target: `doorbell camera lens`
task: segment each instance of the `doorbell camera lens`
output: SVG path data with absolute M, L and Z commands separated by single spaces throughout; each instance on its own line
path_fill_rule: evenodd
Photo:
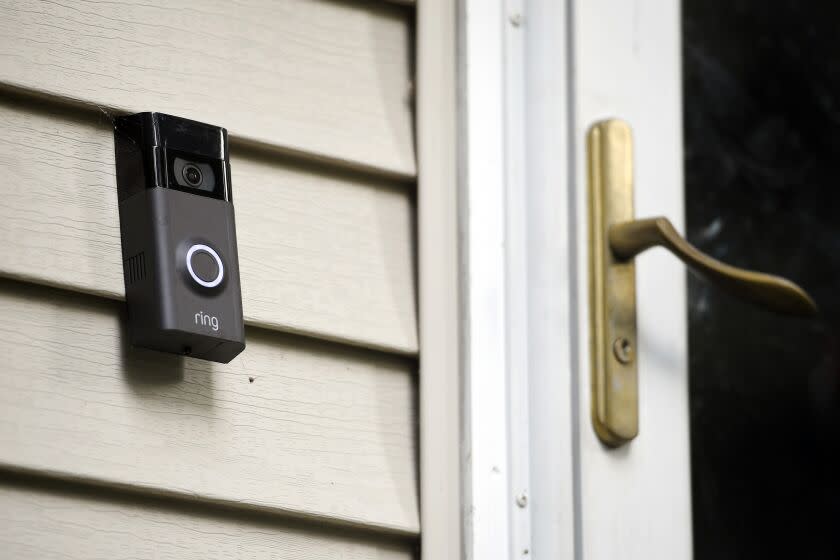
M 199 187 L 202 182 L 202 175 L 200 169 L 191 163 L 184 166 L 182 173 L 184 178 L 188 184 L 194 187 Z
M 167 150 L 167 154 L 172 158 L 172 178 L 174 178 L 174 185 L 169 185 L 175 188 L 182 187 L 190 190 L 195 189 L 202 191 L 201 194 L 208 193 L 205 195 L 216 196 L 216 185 L 214 167 L 212 162 L 189 161 L 183 157 L 178 156 L 176 151 L 172 150 Z
M 115 126 L 115 151 L 126 299 L 131 343 L 136 346 L 181 354 L 188 349 L 191 357 L 227 363 L 245 348 L 243 319 L 227 136 L 223 128 L 159 113 L 140 113 L 116 118 Z

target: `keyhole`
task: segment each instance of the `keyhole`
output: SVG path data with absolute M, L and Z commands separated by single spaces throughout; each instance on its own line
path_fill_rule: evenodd
M 613 344 L 613 351 L 616 358 L 621 364 L 627 364 L 631 362 L 633 358 L 633 349 L 631 341 L 624 337 L 618 337 Z

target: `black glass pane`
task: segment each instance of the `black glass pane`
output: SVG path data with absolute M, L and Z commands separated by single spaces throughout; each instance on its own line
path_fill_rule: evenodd
M 695 246 L 728 263 L 787 276 L 809 290 L 821 308 L 821 317 L 811 320 L 780 317 L 743 304 L 690 277 L 689 284 L 691 437 L 695 558 L 702 560 L 769 558 L 840 558 L 840 299 L 836 295 L 840 277 L 840 1 L 683 0 L 683 69 L 687 234 Z

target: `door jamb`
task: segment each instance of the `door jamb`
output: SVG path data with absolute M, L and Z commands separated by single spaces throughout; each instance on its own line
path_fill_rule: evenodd
M 417 109 L 420 318 L 421 518 L 423 559 L 572 558 L 576 554 L 575 505 L 577 411 L 571 333 L 576 322 L 572 298 L 576 285 L 571 178 L 569 34 L 567 1 L 531 0 L 525 13 L 522 0 L 423 0 L 417 5 L 418 100 Z

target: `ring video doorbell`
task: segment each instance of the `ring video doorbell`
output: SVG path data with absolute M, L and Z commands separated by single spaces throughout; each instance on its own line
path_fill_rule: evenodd
M 226 363 L 245 349 L 244 330 L 227 136 L 226 129 L 164 114 L 147 112 L 117 118 L 115 122 L 115 150 L 125 287 L 131 342 L 136 346 Z

